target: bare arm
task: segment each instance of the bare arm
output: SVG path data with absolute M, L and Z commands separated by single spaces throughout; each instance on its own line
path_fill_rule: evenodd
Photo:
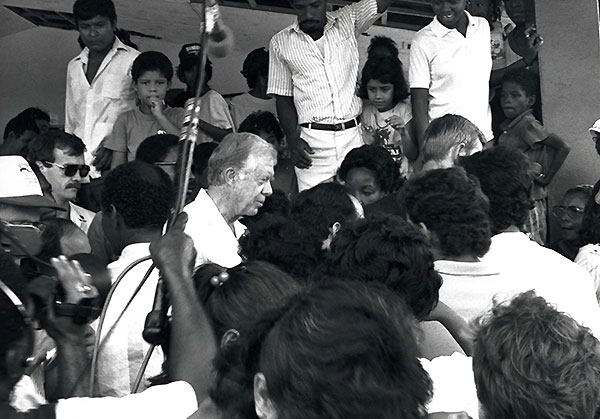
M 315 153 L 306 142 L 300 138 L 299 131 L 297 111 L 292 96 L 284 96 L 276 95 L 276 106 L 281 125 L 288 142 L 292 161 L 297 168 L 309 168 L 312 162 L 309 154 Z
M 428 124 L 429 89 L 421 88 L 411 88 L 411 103 L 412 107 L 414 140 L 416 143 L 420 152 L 423 146 L 423 135 Z
M 187 217 L 186 213 L 181 213 L 169 232 L 151 244 L 150 249 L 154 261 L 164 276 L 173 308 L 169 361 L 169 374 L 172 379 L 186 381 L 194 388 L 199 405 L 208 395 L 209 390 L 215 381 L 212 368 L 212 361 L 216 353 L 216 341 L 212 330 L 201 304 L 198 300 L 192 281 L 193 267 L 195 259 L 195 252 L 192 239 L 183 233 Z
M 448 330 L 452 336 L 468 356 L 472 356 L 473 352 L 473 336 L 470 328 L 467 322 L 457 313 L 441 301 L 439 301 L 436 307 L 429 315 L 429 319 L 437 321 L 443 325 Z
M 117 151 L 112 150 L 112 158 L 111 162 L 110 167 L 111 170 L 127 162 L 127 152 Z
M 550 134 L 543 142 L 544 145 L 553 149 L 553 156 L 549 165 L 541 177 L 535 179 L 536 183 L 545 186 L 549 184 L 564 162 L 570 152 L 570 148 L 564 140 L 555 134 Z
M 233 132 L 233 129 L 229 128 L 228 129 L 222 128 L 217 127 L 203 120 L 199 120 L 199 128 L 216 141 L 219 142 L 229 133 Z

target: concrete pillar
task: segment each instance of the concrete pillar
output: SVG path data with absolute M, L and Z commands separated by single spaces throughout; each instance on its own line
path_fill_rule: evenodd
M 596 153 L 587 129 L 600 117 L 600 53 L 599 4 L 598 0 L 535 0 L 537 27 L 545 42 L 540 51 L 540 71 L 544 124 L 548 130 L 557 134 L 566 140 L 571 147 L 571 152 L 562 168 L 555 177 L 550 188 L 549 208 L 556 204 L 568 188 L 581 183 L 595 183 L 600 177 L 600 157 Z

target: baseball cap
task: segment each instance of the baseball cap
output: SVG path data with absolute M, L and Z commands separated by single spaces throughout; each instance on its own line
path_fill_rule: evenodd
M 30 165 L 22 156 L 14 155 L 8 156 L 0 156 L 0 203 L 26 207 L 31 207 L 52 208 L 61 210 L 65 209 L 47 197 L 43 195 L 41 187 L 37 177 Z
M 595 132 L 600 133 L 600 119 L 598 119 L 590 129 L 589 127 L 589 131 L 591 132 Z
M 189 44 L 183 45 L 179 53 L 180 66 L 188 67 L 199 64 L 199 56 L 201 52 L 201 45 L 198 43 L 191 43 Z

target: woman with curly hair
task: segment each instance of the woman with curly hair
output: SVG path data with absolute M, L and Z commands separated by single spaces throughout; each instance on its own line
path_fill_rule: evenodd
M 355 196 L 364 206 L 372 204 L 384 197 L 396 191 L 403 182 L 399 171 L 399 167 L 395 160 L 381 147 L 374 145 L 364 145 L 350 151 L 346 156 L 338 171 L 338 177 L 343 182 L 351 194 Z

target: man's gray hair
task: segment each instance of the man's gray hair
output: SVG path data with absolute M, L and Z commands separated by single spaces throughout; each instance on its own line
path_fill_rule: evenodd
M 423 161 L 440 161 L 444 160 L 452 148 L 464 142 L 466 150 L 472 150 L 478 143 L 486 144 L 486 139 L 482 132 L 471 122 L 467 119 L 461 116 L 452 114 L 447 114 L 431 121 L 424 134 L 423 157 Z
M 212 186 L 222 185 L 226 182 L 225 173 L 227 169 L 232 168 L 238 171 L 242 169 L 246 166 L 248 160 L 251 156 L 255 158 L 270 160 L 275 164 L 277 157 L 277 151 L 272 145 L 255 134 L 249 133 L 231 133 L 224 137 L 209 159 L 208 166 L 208 184 Z

